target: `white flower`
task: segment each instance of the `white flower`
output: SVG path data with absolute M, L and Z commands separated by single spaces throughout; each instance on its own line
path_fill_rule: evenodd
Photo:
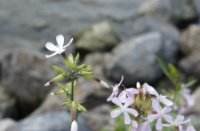
M 74 119 L 71 124 L 71 130 L 69 131 L 78 131 L 78 125 L 76 121 Z
M 66 47 L 67 47 L 73 42 L 73 38 L 71 38 L 69 42 L 67 43 L 69 44 L 64 45 L 64 36 L 60 34 L 61 35 L 56 36 L 57 45 L 52 44 L 54 43 L 48 42 L 46 43 L 45 47 L 50 51 L 54 52 L 54 53 L 50 55 L 46 55 L 47 59 L 48 58 L 55 56 L 55 55 L 63 53 L 66 49 Z
M 183 126 L 182 125 L 190 122 L 190 119 L 186 120 L 184 120 L 184 116 L 180 115 L 178 115 L 174 121 L 169 124 L 164 124 L 165 127 L 173 126 L 178 127 L 179 131 L 183 131 Z
M 115 118 L 119 116 L 119 115 L 123 113 L 124 117 L 124 123 L 128 125 L 129 124 L 131 123 L 131 117 L 128 115 L 130 114 L 136 117 L 138 116 L 138 112 L 134 109 L 128 107 L 132 104 L 128 102 L 127 102 L 124 104 L 122 104 L 120 100 L 118 99 L 120 98 L 114 97 L 112 100 L 112 102 L 118 106 L 120 107 L 116 109 L 115 109 L 110 112 L 111 116 L 111 118 Z
M 187 131 L 196 131 L 196 129 L 191 125 L 189 125 L 186 130 Z

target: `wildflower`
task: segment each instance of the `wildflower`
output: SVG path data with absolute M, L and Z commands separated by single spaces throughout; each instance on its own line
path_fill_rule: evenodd
M 171 111 L 171 108 L 169 107 L 165 107 L 162 109 L 159 104 L 158 102 L 154 101 L 153 100 L 152 105 L 153 108 L 156 112 L 156 114 L 152 114 L 147 117 L 149 118 L 147 118 L 149 122 L 152 122 L 157 119 L 156 125 L 156 129 L 159 130 L 161 130 L 163 127 L 162 119 L 166 120 L 168 123 L 172 123 L 172 117 L 166 113 L 172 112 Z
M 71 130 L 69 131 L 78 131 L 78 125 L 76 121 L 77 120 L 73 120 L 71 124 Z
M 122 83 L 124 78 L 122 75 L 120 82 L 117 84 L 113 86 L 112 85 L 113 90 L 111 95 L 107 98 L 107 101 L 111 101 L 112 99 L 118 95 L 119 91 L 119 87 Z
M 158 94 L 158 92 L 151 86 L 146 83 L 143 84 L 144 91 L 146 94 L 146 92 L 157 97 L 155 99 L 154 101 L 160 102 L 166 105 L 167 106 L 172 106 L 173 104 L 173 102 L 167 99 L 166 96 Z
M 61 35 L 56 36 L 57 45 L 52 44 L 54 43 L 48 42 L 46 43 L 45 47 L 50 51 L 54 52 L 54 53 L 50 55 L 46 55 L 47 58 L 49 58 L 54 56 L 58 54 L 62 54 L 66 49 L 66 47 L 67 47 L 73 42 L 73 38 L 71 38 L 69 42 L 67 43 L 69 44 L 64 45 L 64 36 L 60 34 Z
M 183 97 L 183 98 L 185 101 L 184 105 L 181 107 L 179 112 L 182 113 L 184 113 L 188 111 L 188 109 L 189 109 L 194 105 L 195 101 L 194 97 L 192 95 L 190 90 L 188 89 L 183 89 L 181 94 Z
M 183 131 L 183 129 L 182 125 L 190 122 L 190 119 L 186 120 L 184 120 L 184 116 L 180 115 L 178 115 L 174 121 L 172 123 L 168 124 L 164 124 L 165 127 L 174 126 L 178 128 L 180 130 L 178 131 Z
M 117 117 L 122 113 L 124 114 L 124 123 L 128 125 L 129 124 L 131 123 L 131 117 L 128 115 L 130 114 L 134 115 L 136 117 L 138 116 L 138 112 L 134 109 L 128 107 L 133 103 L 127 102 L 123 104 L 121 102 L 119 99 L 120 98 L 114 97 L 112 100 L 112 102 L 118 106 L 119 106 L 119 108 L 115 109 L 114 110 L 110 112 L 112 118 L 116 118 Z
M 128 88 L 130 89 L 125 89 L 118 95 L 120 96 L 118 96 L 122 103 L 125 103 L 127 101 L 133 101 L 134 103 L 134 96 L 132 95 L 137 94 L 140 92 L 138 90 L 133 88 Z
M 196 130 L 191 124 L 187 127 L 186 131 L 196 131 Z
M 135 128 L 132 128 L 132 131 L 152 131 L 151 127 L 149 122 L 145 122 L 143 123 L 139 126 Z M 133 124 L 135 123 L 131 124 L 134 126 Z

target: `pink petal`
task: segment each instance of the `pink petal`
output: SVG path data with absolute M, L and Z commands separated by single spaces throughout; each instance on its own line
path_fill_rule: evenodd
M 49 51 L 54 51 L 54 52 L 58 50 L 58 47 L 53 44 L 54 43 L 48 42 L 47 42 L 45 46 Z
M 119 116 L 122 112 L 122 111 L 118 109 L 114 109 L 116 110 L 113 110 L 110 112 L 111 118 L 115 118 Z
M 128 100 L 127 99 L 126 91 L 125 90 L 121 92 L 118 97 L 122 103 L 124 103 Z
M 160 118 L 159 117 L 156 123 L 156 129 L 158 130 L 162 130 L 163 125 L 162 124 L 162 119 Z
M 157 113 L 161 112 L 161 108 L 158 101 L 155 100 L 152 102 L 152 106 L 153 108 Z
M 60 34 L 61 35 L 56 36 L 56 40 L 58 44 L 59 47 L 63 47 L 64 43 L 64 36 Z
M 147 118 L 149 122 L 153 122 L 155 120 L 159 117 L 158 114 L 152 114 L 147 117 Z
M 133 120 L 132 120 L 131 124 L 133 128 L 138 128 L 138 124 L 137 121 Z
M 127 112 L 135 116 L 136 118 L 138 116 L 138 112 L 134 109 L 130 108 L 125 109 L 127 110 Z
M 183 131 L 183 127 L 180 125 L 178 125 L 178 127 L 179 131 Z
M 186 131 L 196 131 L 194 127 L 190 125 L 191 126 L 187 127 Z
M 161 102 L 167 106 L 172 106 L 173 104 L 173 102 L 169 100 L 164 96 L 161 96 L 160 99 Z
M 163 113 L 165 114 L 172 111 L 172 108 L 168 107 L 164 107 L 162 110 Z
M 111 101 L 115 104 L 120 107 L 123 107 L 122 103 L 120 102 L 119 98 L 115 97 L 114 98 L 113 97 Z
M 133 88 L 129 88 L 128 90 L 127 88 L 128 95 L 132 95 L 140 93 L 139 92 L 137 89 Z
M 165 115 L 163 116 L 165 120 L 169 123 L 172 123 L 173 121 L 171 116 L 169 115 Z
M 112 93 L 107 99 L 107 101 L 111 101 L 113 99 L 114 95 L 113 91 Z
M 151 86 L 146 83 L 144 83 L 143 86 L 146 91 L 150 94 L 153 95 L 158 96 L 158 94 L 156 90 Z
M 124 112 L 124 123 L 127 125 L 131 123 L 131 119 L 128 113 L 126 112 Z
M 152 131 L 151 127 L 149 122 L 145 122 L 142 124 L 141 131 Z

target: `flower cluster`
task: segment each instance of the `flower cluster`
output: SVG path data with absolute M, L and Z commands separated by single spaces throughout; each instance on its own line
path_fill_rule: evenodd
M 146 83 L 142 85 L 138 82 L 136 85 L 137 88 L 128 88 L 126 89 L 123 85 L 123 88 L 120 88 L 122 84 L 124 78 L 122 75 L 121 81 L 117 84 L 115 86 L 111 86 L 113 90 L 111 95 L 108 97 L 107 101 L 114 103 L 114 104 L 119 107 L 115 109 L 110 112 L 112 118 L 115 118 L 123 114 L 124 118 L 124 124 L 128 126 L 130 131 L 152 131 L 154 128 L 159 131 L 165 128 L 173 127 L 174 128 L 179 131 L 195 131 L 194 127 L 191 124 L 191 123 L 190 119 L 186 120 L 184 120 L 184 116 L 180 115 L 177 116 L 174 120 L 172 116 L 173 112 L 173 108 L 175 104 L 169 99 L 165 96 L 158 93 L 155 89 L 155 88 Z M 189 126 L 185 129 L 183 129 L 183 124 L 185 128 L 187 124 Z

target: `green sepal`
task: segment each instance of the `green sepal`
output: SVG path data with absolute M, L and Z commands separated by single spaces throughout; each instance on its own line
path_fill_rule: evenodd
M 76 107 L 77 105 L 77 110 L 80 112 L 86 112 L 87 111 L 85 107 L 78 103 L 77 103 Z
M 80 77 L 81 76 L 87 79 L 94 79 L 93 73 L 91 72 L 81 71 L 80 73 Z
M 63 80 L 66 76 L 66 74 L 61 74 L 57 75 L 57 76 L 53 78 L 52 82 L 59 82 Z
M 63 73 L 67 74 L 64 69 L 61 68 L 55 65 L 53 65 L 52 68 L 55 72 L 59 74 L 63 74 Z
M 78 52 L 75 58 L 74 63 L 76 66 L 78 64 L 80 60 L 80 56 Z
M 75 69 L 76 66 L 74 65 L 73 56 L 72 55 L 68 55 L 65 59 L 65 63 L 68 68 L 72 70 L 76 70 Z

